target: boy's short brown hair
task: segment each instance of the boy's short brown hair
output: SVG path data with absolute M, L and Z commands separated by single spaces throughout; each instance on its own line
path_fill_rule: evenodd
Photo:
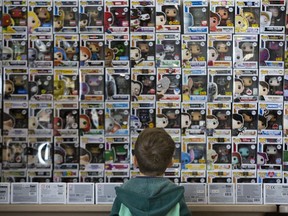
M 171 162 L 175 149 L 175 144 L 173 140 L 169 134 L 165 130 L 161 128 L 147 128 L 141 132 L 136 141 L 134 150 L 136 159 L 139 167 L 140 172 L 146 175 L 153 176 L 159 176 L 163 174 L 168 166 Z

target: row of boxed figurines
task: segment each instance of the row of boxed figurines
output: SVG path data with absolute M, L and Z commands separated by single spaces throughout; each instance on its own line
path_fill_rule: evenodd
M 1 173 L 2 181 L 7 182 L 19 182 L 23 181 L 46 182 L 105 182 L 122 182 L 126 179 L 139 175 L 139 171 L 136 167 L 132 165 L 133 157 L 133 149 L 137 136 L 131 136 L 130 140 L 128 136 L 106 137 L 97 136 L 80 138 L 71 136 L 69 137 L 46 137 L 31 137 L 28 139 L 25 137 L 4 137 L 1 147 L 1 154 L 2 169 Z M 175 134 L 172 134 L 176 148 L 173 159 L 173 165 L 166 170 L 164 176 L 176 182 L 211 183 L 257 183 L 287 183 L 288 172 L 288 138 L 265 136 L 253 137 L 223 137 L 221 138 L 198 136 L 183 137 L 181 141 Z
M 42 136 L 77 136 L 85 137 L 101 135 L 102 136 L 128 136 L 138 134 L 142 129 L 157 127 L 166 129 L 177 135 L 180 139 L 181 134 L 184 137 L 203 135 L 210 137 L 237 136 L 251 136 L 255 137 L 258 135 L 283 137 L 288 135 L 288 103 L 263 102 L 255 103 L 200 103 L 160 102 L 132 102 L 130 107 L 130 102 L 108 102 L 104 103 L 90 102 L 55 102 L 22 102 L 18 101 L 8 102 L 4 101 L 2 117 L 3 126 L 2 131 L 3 136 L 29 136 L 33 137 Z
M 2 20 L 3 32 L 8 34 L 27 33 L 39 34 L 56 33 L 121 33 L 133 32 L 142 33 L 167 32 L 181 32 L 181 26 L 184 33 L 254 33 L 284 33 L 286 24 L 286 1 L 279 1 L 241 0 L 237 1 L 215 0 L 208 1 L 184 0 L 181 5 L 181 0 L 159 0 L 155 1 L 133 0 L 109 0 L 101 1 L 71 0 L 64 2 L 60 0 L 49 1 L 41 0 L 24 0 L 6 1 L 4 0 Z
M 112 204 L 116 196 L 115 187 L 121 186 L 122 182 L 114 183 L 78 183 L 70 182 L 66 183 L 32 182 L 27 183 L 21 182 L 15 182 L 11 183 L 0 183 L 1 191 L 1 197 L 0 204 L 79 204 Z M 190 204 L 246 204 L 250 205 L 273 204 L 283 205 L 287 204 L 287 199 L 283 198 L 287 196 L 287 188 L 286 184 L 254 183 L 249 184 L 245 183 L 207 183 L 196 184 L 190 183 L 181 183 L 180 185 L 184 187 L 184 191 L 185 203 Z M 27 198 L 27 191 L 32 194 Z M 274 209 L 276 210 L 276 205 Z
M 138 34 L 120 33 L 111 35 L 112 34 L 61 34 L 29 35 L 29 38 L 25 35 L 3 34 L 2 62 L 3 66 L 7 67 L 12 66 L 28 66 L 32 68 L 71 67 L 122 67 L 126 68 L 161 67 L 204 68 L 208 67 L 221 68 L 252 69 L 259 68 L 275 68 L 284 69 L 287 64 L 288 43 L 287 38 L 284 34 L 262 34 L 258 35 L 224 34 L 202 34 L 192 35 L 176 33 L 148 33 L 144 35 Z
M 184 102 L 211 102 L 220 103 L 243 102 L 274 102 L 281 103 L 288 100 L 288 70 L 280 69 L 207 69 L 196 69 L 166 68 L 131 68 L 80 68 L 78 72 L 77 68 L 32 69 L 15 67 L 8 67 L 3 69 L 3 97 L 4 101 L 44 101 L 67 102 L 111 102 L 115 101 L 128 102 Z

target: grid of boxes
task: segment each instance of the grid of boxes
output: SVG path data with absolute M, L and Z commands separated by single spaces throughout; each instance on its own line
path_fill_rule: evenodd
M 1 182 L 122 182 L 139 174 L 139 170 L 132 165 L 134 144 L 138 135 L 145 127 L 164 127 L 175 141 L 176 147 L 173 166 L 167 169 L 165 176 L 175 182 L 204 183 L 287 183 L 288 173 L 288 59 L 288 39 L 285 34 L 286 28 L 286 1 L 246 0 L 229 1 L 209 0 L 125 0 L 71 0 L 67 1 L 53 0 L 1 0 L 2 16 L 2 82 L 3 90 L 1 104 L 2 113 Z

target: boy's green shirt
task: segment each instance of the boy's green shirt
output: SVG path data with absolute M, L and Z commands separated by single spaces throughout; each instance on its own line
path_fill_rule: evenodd
M 180 210 L 178 215 L 185 216 L 191 215 L 184 200 L 184 188 L 173 183 L 168 179 L 160 177 L 146 177 L 144 176 L 131 179 L 125 183 L 120 187 L 116 187 L 116 192 L 117 196 L 114 202 L 110 216 L 118 216 L 121 208 L 121 212 L 123 212 L 123 205 L 124 207 L 124 211 L 130 210 L 130 215 L 137 216 L 166 216 L 169 212 L 171 216 L 171 209 L 178 206 Z

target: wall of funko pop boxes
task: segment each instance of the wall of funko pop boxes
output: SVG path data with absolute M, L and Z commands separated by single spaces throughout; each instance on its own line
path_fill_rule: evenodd
M 121 183 L 140 173 L 132 164 L 134 143 L 140 131 L 148 127 L 163 127 L 172 136 L 176 144 L 173 167 L 167 169 L 165 176 L 176 183 L 197 183 L 186 186 L 193 195 L 187 193 L 186 198 L 195 203 L 251 203 L 255 204 L 288 202 L 285 184 L 288 184 L 288 118 L 288 72 L 286 55 L 288 51 L 286 31 L 286 5 L 284 0 L 275 1 L 239 0 L 235 1 L 203 0 L 160 0 L 156 1 L 118 0 L 95 1 L 85 0 L 52 1 L 48 0 L 2 0 L 2 7 L 2 93 L 2 113 L 1 178 L 2 184 L 22 182 L 107 183 Z M 233 187 L 237 183 L 240 189 Z M 198 187 L 205 190 L 193 190 Z

